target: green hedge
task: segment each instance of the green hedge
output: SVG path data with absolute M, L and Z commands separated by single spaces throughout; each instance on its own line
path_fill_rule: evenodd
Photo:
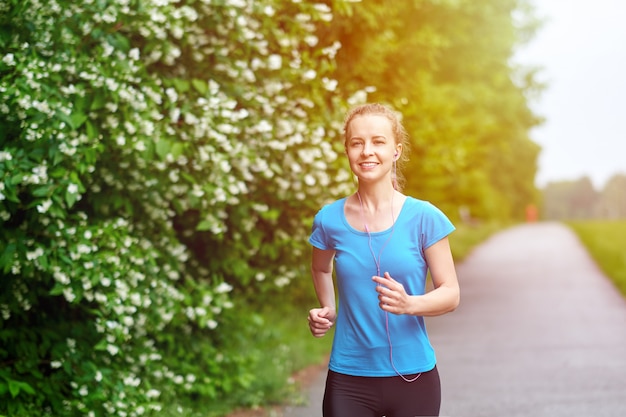
M 158 411 L 165 405 L 216 402 L 247 391 L 253 381 L 254 348 L 242 349 L 236 335 L 250 334 L 259 324 L 239 314 L 237 302 L 263 301 L 303 273 L 308 220 L 323 201 L 344 192 L 347 174 L 337 160 L 337 151 L 325 139 L 336 137 L 336 123 L 346 107 L 333 101 L 332 56 L 337 46 L 316 44 L 314 29 L 330 19 L 329 7 L 297 2 L 249 1 L 9 0 L 0 5 L 0 201 L 0 415 L 101 415 L 136 416 Z

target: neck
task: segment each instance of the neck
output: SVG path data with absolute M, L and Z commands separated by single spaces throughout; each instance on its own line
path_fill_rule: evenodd
M 369 186 L 360 184 L 357 191 L 358 196 L 363 206 L 374 212 L 378 210 L 387 208 L 392 202 L 396 192 L 393 188 L 391 184 L 380 184 L 376 186 Z

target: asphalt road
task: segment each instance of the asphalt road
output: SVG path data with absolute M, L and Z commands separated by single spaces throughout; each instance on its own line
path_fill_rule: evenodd
M 518 226 L 499 233 L 475 249 L 469 257 L 457 267 L 462 293 L 461 305 L 454 313 L 427 319 L 429 334 L 438 356 L 438 366 L 442 381 L 442 416 L 457 417 L 626 417 L 626 301 L 597 267 L 573 232 L 559 223 L 537 223 Z M 325 373 L 321 373 L 310 389 L 308 406 L 283 409 L 283 417 L 320 417 Z

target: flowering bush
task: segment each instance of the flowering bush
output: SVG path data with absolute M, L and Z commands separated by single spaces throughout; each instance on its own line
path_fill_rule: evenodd
M 250 385 L 249 362 L 255 359 L 230 349 L 236 329 L 220 330 L 230 308 L 231 322 L 237 327 L 236 303 L 254 299 L 261 304 L 266 294 L 274 292 L 302 273 L 302 259 L 310 215 L 326 200 L 345 193 L 348 175 L 336 158 L 340 139 L 333 142 L 344 106 L 331 98 L 336 85 L 331 76 L 338 44 L 320 45 L 314 27 L 332 19 L 329 8 L 320 3 L 239 0 L 82 0 L 5 0 L 0 3 L 0 155 L 0 346 L 0 413 L 19 415 L 96 415 L 139 416 L 161 410 L 164 403 L 186 396 L 214 400 Z

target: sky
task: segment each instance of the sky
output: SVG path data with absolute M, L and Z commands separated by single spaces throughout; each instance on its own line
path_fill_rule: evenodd
M 531 0 L 537 16 L 546 22 L 529 44 L 519 49 L 514 60 L 522 65 L 541 66 L 540 80 L 548 82 L 548 87 L 537 100 L 531 102 L 531 108 L 547 120 L 543 125 L 531 131 L 531 139 L 542 147 L 536 184 L 541 188 L 551 181 L 576 180 L 586 176 L 590 178 L 597 189 L 602 188 L 608 179 L 616 173 L 626 174 L 626 0 Z

